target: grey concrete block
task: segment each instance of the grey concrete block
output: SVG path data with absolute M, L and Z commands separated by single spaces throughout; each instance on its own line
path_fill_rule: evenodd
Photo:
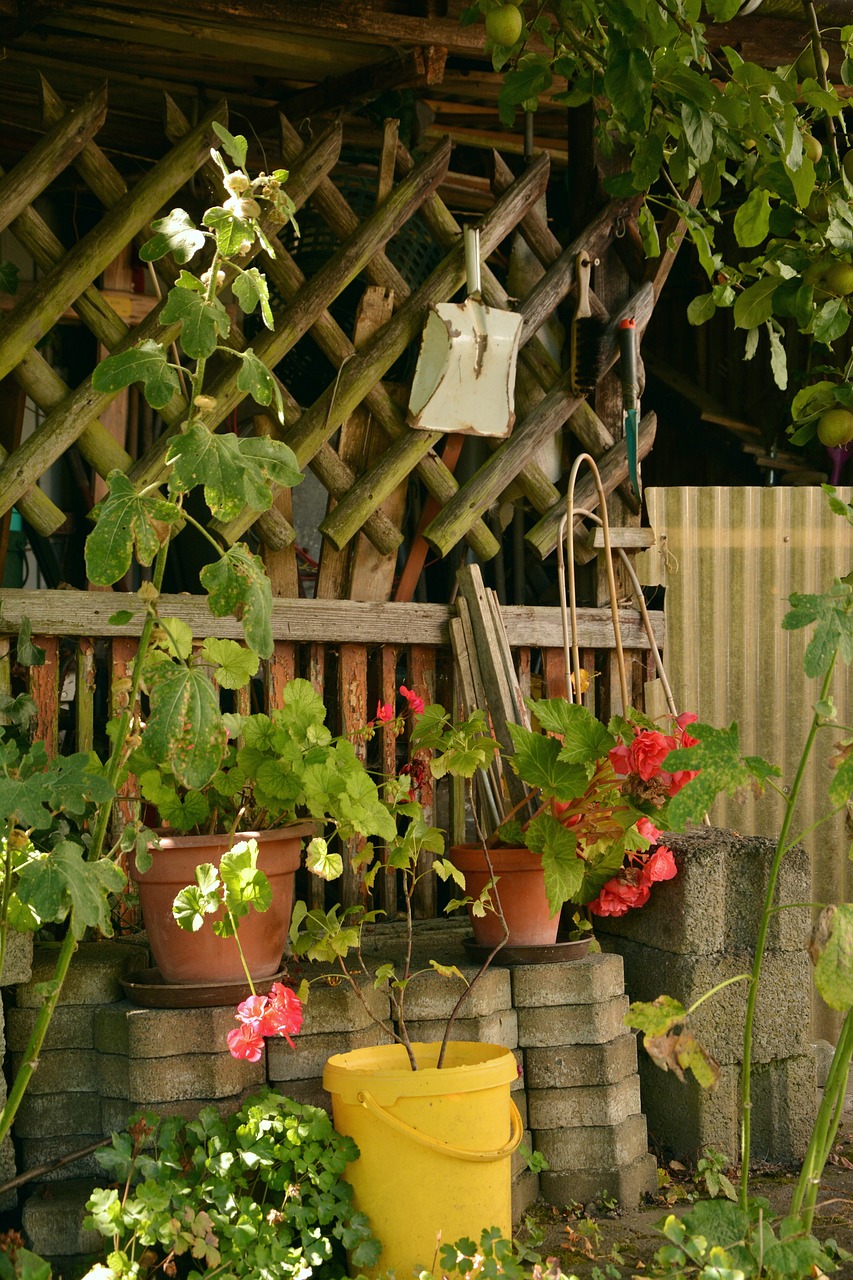
M 38 1168 L 81 1151 L 101 1140 L 104 1135 L 100 1133 L 60 1135 L 49 1138 L 22 1139 L 19 1144 L 19 1167 L 22 1172 Z M 76 1178 L 93 1178 L 103 1185 L 106 1175 L 97 1161 L 93 1152 L 88 1153 L 39 1175 L 39 1182 L 62 1185 Z
M 28 1093 L 42 1095 L 62 1092 L 75 1093 L 92 1093 L 98 1090 L 98 1055 L 92 1050 L 55 1050 L 40 1053 L 37 1066 L 32 1075 L 28 1087 Z M 23 1054 L 11 1054 L 13 1074 L 17 1072 L 23 1061 Z
M 301 1035 L 316 1035 L 345 1030 L 361 1030 L 375 1025 L 371 1013 L 376 1017 L 388 1020 L 390 1003 L 386 990 L 374 988 L 373 983 L 365 980 L 359 984 L 367 1009 L 347 982 L 341 982 L 338 973 L 335 986 L 320 982 L 313 983 L 304 1010 L 304 1019 Z
M 510 1049 L 518 1048 L 519 1041 L 518 1017 L 515 1010 L 508 1009 L 477 1017 L 459 1017 L 455 1020 L 450 1039 L 458 1041 L 475 1041 L 500 1045 Z M 429 1043 L 442 1039 L 446 1026 L 446 1017 L 432 1021 L 407 1019 L 407 1026 L 411 1040 Z
M 738 1065 L 722 1065 L 719 1083 L 713 1092 L 701 1090 L 691 1076 L 682 1084 L 672 1074 L 661 1071 L 641 1051 L 640 1060 L 641 1097 L 651 1136 L 655 1145 L 669 1157 L 690 1161 L 710 1147 L 736 1160 L 740 1144 L 740 1085 Z M 795 1162 L 805 1155 L 816 1111 L 815 1061 L 810 1054 L 799 1057 L 754 1066 L 752 1084 L 752 1159 L 777 1163 Z
M 434 970 L 420 973 L 406 990 L 404 1008 L 406 1020 L 446 1020 L 465 990 L 466 982 L 470 983 L 478 971 L 478 966 L 459 965 L 466 981 L 456 977 L 447 977 Z M 464 1000 L 460 1012 L 462 1017 L 469 1019 L 488 1016 L 497 1011 L 511 1010 L 513 1003 L 509 970 L 495 967 L 487 970 Z
M 96 1049 L 103 1055 L 119 1055 L 135 1059 L 155 1059 L 210 1052 L 218 1047 L 227 1055 L 227 1034 L 238 1026 L 234 1006 L 186 1009 L 160 1009 L 144 1008 L 126 1001 L 96 1007 L 94 1014 L 94 1041 Z
M 264 1061 L 253 1063 L 233 1058 L 226 1050 L 215 1053 L 199 1053 L 173 1057 L 132 1060 L 120 1055 L 99 1055 L 100 1090 L 103 1096 L 124 1099 L 137 1108 L 156 1107 L 158 1103 L 200 1098 L 226 1098 L 250 1087 L 263 1085 L 265 1078 Z
M 528 1117 L 532 1131 L 538 1134 L 541 1130 L 617 1124 L 640 1111 L 640 1086 L 638 1076 L 631 1076 L 616 1084 L 562 1089 L 528 1090 Z
M 142 1106 L 117 1098 L 103 1098 L 101 1102 L 102 1127 L 105 1133 L 127 1129 L 130 1118 L 142 1112 L 147 1112 L 159 1118 L 179 1116 L 185 1119 L 195 1119 L 203 1109 L 213 1106 L 221 1116 L 227 1116 L 238 1110 L 254 1094 L 258 1092 L 259 1086 L 255 1083 L 236 1094 L 221 1098 L 204 1098 L 196 1097 Z
M 620 1167 L 630 1165 L 648 1153 L 648 1141 L 646 1121 L 644 1115 L 636 1114 L 627 1117 L 618 1124 L 554 1129 L 536 1129 L 534 1136 L 534 1149 L 545 1157 L 553 1172 L 570 1172 L 576 1169 L 583 1170 Z
M 147 948 L 137 943 L 101 940 L 81 943 L 72 960 L 60 997 L 59 1004 L 76 1004 L 93 1005 L 122 1000 L 125 995 L 119 979 L 149 967 Z M 16 990 L 16 1002 L 19 1007 L 40 1007 L 42 1000 L 35 990 L 36 984 L 52 979 L 59 944 L 42 944 L 35 948 L 32 969 L 32 981 Z
M 516 1008 L 552 1006 L 583 1005 L 605 1002 L 624 993 L 623 968 L 617 955 L 597 953 L 571 962 L 542 965 L 515 966 L 511 970 L 513 1003 Z
M 615 996 L 607 1000 L 593 1004 L 581 1004 L 541 1007 L 523 1007 L 518 1010 L 518 1035 L 521 1046 L 525 1048 L 579 1044 L 601 1044 L 612 1040 L 624 1032 L 624 1017 L 628 1009 L 628 997 Z
M 267 1080 L 282 1092 L 288 1091 L 281 1085 L 291 1081 L 310 1079 L 321 1075 L 327 1059 L 334 1054 L 372 1046 L 382 1042 L 380 1031 L 372 1025 L 361 1030 L 331 1032 L 313 1035 L 300 1034 L 294 1041 L 293 1049 L 281 1038 L 268 1039 L 267 1044 Z
M 85 1179 L 72 1179 L 65 1184 L 44 1189 L 29 1198 L 23 1207 L 22 1216 L 23 1228 L 32 1250 L 41 1256 L 54 1257 L 58 1256 L 93 1255 L 103 1251 L 104 1241 L 97 1231 L 83 1229 L 83 1222 L 86 1216 L 85 1204 L 91 1193 L 93 1183 Z
M 61 1091 L 54 1094 L 34 1095 L 28 1092 L 22 1100 L 14 1122 L 14 1131 L 17 1138 L 48 1138 L 59 1135 L 100 1133 L 102 1124 L 100 1095 L 96 1093 L 75 1093 Z
M 580 1044 L 551 1047 L 532 1047 L 524 1050 L 524 1065 L 525 1079 L 529 1088 L 570 1088 L 585 1085 L 601 1085 L 615 1083 L 637 1071 L 637 1042 L 633 1033 L 626 1031 L 606 1043 L 589 1045 Z
M 543 1198 L 550 1204 L 564 1205 L 571 1201 L 589 1203 L 604 1195 L 614 1198 L 626 1209 L 635 1209 L 646 1195 L 654 1195 L 657 1190 L 657 1174 L 655 1157 L 647 1153 L 632 1164 L 627 1166 L 594 1170 L 578 1170 L 571 1172 L 543 1172 L 540 1176 L 540 1184 Z
M 29 983 L 32 973 L 33 945 L 33 934 L 21 933 L 10 928 L 8 932 L 2 972 L 0 976 L 0 986 L 8 986 Z
M 640 911 L 629 911 L 624 917 L 603 917 L 596 920 L 596 935 L 612 934 L 659 949 L 688 955 L 700 949 L 710 953 L 747 948 L 754 945 L 774 844 L 772 840 L 715 828 L 696 827 L 685 833 L 665 833 L 664 842 L 673 850 L 679 871 L 675 879 L 655 885 L 649 901 Z M 782 860 L 776 902 L 807 903 L 811 898 L 809 858 L 804 848 L 800 845 Z M 767 944 L 773 949 L 800 950 L 809 928 L 808 908 L 798 908 L 774 913 L 770 926 Z
M 525 1167 L 512 1181 L 511 1198 L 511 1211 L 513 1224 L 518 1225 L 523 1219 L 528 1210 L 540 1197 L 540 1176 Z
M 322 1077 L 313 1077 L 308 1079 L 292 1081 L 274 1086 L 277 1091 L 303 1105 L 309 1105 L 324 1109 L 330 1116 L 332 1111 L 331 1095 L 323 1088 Z
M 754 1024 L 753 1061 L 766 1062 L 811 1052 L 806 1011 L 810 1005 L 811 977 L 808 956 L 803 952 L 768 951 L 765 955 Z M 692 956 L 663 952 L 621 939 L 602 939 L 603 945 L 618 945 L 625 961 L 626 985 L 631 1001 L 651 1001 L 664 992 L 688 1008 L 700 997 L 725 979 L 751 971 L 752 955 L 744 951 Z M 691 1017 L 692 1029 L 711 1054 L 722 1064 L 741 1061 L 744 1018 L 749 984 L 745 980 L 727 987 L 702 1004 Z
M 66 1049 L 92 1049 L 94 1045 L 94 1023 L 96 1006 L 86 1005 L 58 1005 L 54 1010 L 43 1044 L 43 1050 Z M 8 1048 L 13 1051 L 25 1052 L 36 1021 L 38 1009 L 30 1007 L 23 1008 L 11 1007 L 6 1012 L 6 1032 Z

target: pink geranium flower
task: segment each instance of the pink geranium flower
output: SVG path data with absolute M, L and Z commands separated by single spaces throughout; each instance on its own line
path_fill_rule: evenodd
M 400 694 L 406 699 L 413 714 L 419 714 L 423 712 L 425 708 L 424 700 L 412 690 L 408 689 L 405 685 L 401 685 L 399 689 Z
M 253 1062 L 260 1061 L 264 1048 L 264 1039 L 247 1022 L 242 1024 L 228 1033 L 226 1038 L 231 1055 L 238 1059 L 242 1059 Z

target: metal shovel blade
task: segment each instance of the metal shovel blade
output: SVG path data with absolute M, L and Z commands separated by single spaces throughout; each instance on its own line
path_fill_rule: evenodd
M 407 418 L 410 425 L 416 428 L 499 438 L 509 436 L 515 419 L 514 392 L 517 358 L 523 319 L 515 313 L 487 307 L 478 297 L 469 296 L 464 303 L 442 303 L 431 306 L 422 337 L 421 347 L 410 396 Z

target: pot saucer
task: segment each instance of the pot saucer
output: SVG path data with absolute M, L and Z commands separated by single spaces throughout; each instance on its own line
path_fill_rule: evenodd
M 158 1008 L 192 1008 L 226 1006 L 235 1005 L 252 994 L 248 982 L 244 979 L 234 982 L 200 983 L 179 984 L 166 982 L 156 967 L 132 974 L 129 978 L 120 979 L 128 1000 L 145 1007 Z M 287 978 L 287 970 L 281 970 L 270 977 L 254 980 L 256 995 L 268 994 L 272 984 Z
M 499 965 L 521 965 L 555 963 L 561 963 L 582 958 L 588 954 L 592 945 L 592 937 L 572 940 L 558 940 L 554 943 L 542 944 L 506 944 L 494 957 L 492 964 Z M 471 938 L 466 938 L 463 944 L 467 953 L 474 959 L 484 961 L 492 951 L 491 947 L 478 944 Z

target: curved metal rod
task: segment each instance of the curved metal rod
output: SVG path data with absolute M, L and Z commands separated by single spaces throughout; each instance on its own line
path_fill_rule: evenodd
M 629 708 L 629 701 L 623 648 L 618 616 L 618 602 L 610 541 L 609 525 L 606 508 L 606 496 L 595 459 L 589 453 L 582 453 L 574 461 L 570 475 L 567 493 L 566 557 L 569 569 L 569 595 L 572 633 L 571 640 L 571 650 L 575 684 L 575 698 L 580 702 L 580 664 L 577 640 L 577 614 L 574 560 L 569 543 L 573 537 L 574 521 L 574 490 L 577 474 L 582 464 L 586 462 L 591 470 L 598 495 L 601 524 L 603 530 L 609 593 L 623 712 Z M 567 684 L 571 684 L 568 674 L 568 654 L 566 654 Z

